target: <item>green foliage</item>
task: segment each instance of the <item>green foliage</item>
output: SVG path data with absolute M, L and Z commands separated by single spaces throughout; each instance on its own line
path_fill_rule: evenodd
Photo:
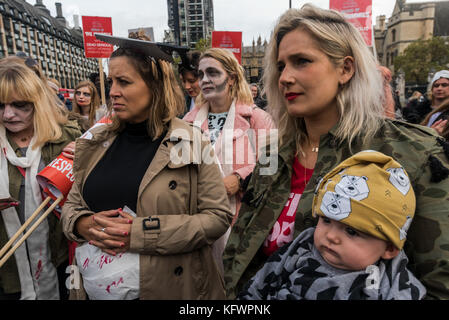
M 181 57 L 177 56 L 175 57 L 173 57 L 174 63 L 174 65 L 177 65 L 181 63 Z
M 195 50 L 197 50 L 203 52 L 210 48 L 211 48 L 211 39 L 209 38 L 203 39 L 205 38 L 201 38 L 195 45 Z
M 402 69 L 405 74 L 405 80 L 409 83 L 411 82 L 419 84 L 427 84 L 427 80 L 428 74 L 432 68 L 436 71 L 448 68 L 449 60 L 449 43 L 445 43 L 445 39 L 441 37 L 434 37 L 428 40 L 419 40 L 409 45 L 402 54 L 396 57 L 394 61 L 394 66 L 396 71 Z

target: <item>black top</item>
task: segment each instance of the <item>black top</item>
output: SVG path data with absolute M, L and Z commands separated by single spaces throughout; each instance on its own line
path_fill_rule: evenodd
M 420 124 L 424 120 L 428 113 L 432 112 L 431 101 L 425 98 L 423 99 L 416 99 L 411 101 L 402 111 L 403 116 L 404 120 L 410 123 L 416 124 Z
M 165 135 L 164 133 L 154 142 L 148 134 L 147 125 L 147 121 L 139 124 L 127 124 L 125 130 L 119 134 L 104 156 L 97 165 L 86 180 L 83 191 L 83 196 L 90 209 L 96 213 L 103 211 L 114 210 L 127 206 L 135 212 L 137 212 L 137 202 L 139 186 L 161 143 Z

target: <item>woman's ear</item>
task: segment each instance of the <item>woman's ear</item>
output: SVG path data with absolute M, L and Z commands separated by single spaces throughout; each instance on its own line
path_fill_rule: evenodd
M 339 82 L 340 85 L 343 85 L 350 81 L 350 80 L 353 76 L 355 72 L 354 62 L 354 58 L 350 56 L 346 56 L 343 60 L 343 63 L 341 67 L 341 72 Z
M 389 260 L 394 258 L 398 255 L 400 251 L 393 243 L 389 242 L 388 241 L 386 249 L 384 253 L 381 258 L 386 259 L 384 260 Z

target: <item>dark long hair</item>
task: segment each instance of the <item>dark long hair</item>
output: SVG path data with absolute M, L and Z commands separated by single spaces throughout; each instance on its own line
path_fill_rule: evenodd
M 199 51 L 191 51 L 186 54 L 186 55 L 182 61 L 181 65 L 179 67 L 179 74 L 183 76 L 184 76 L 185 73 L 190 72 L 191 72 L 196 79 L 199 76 L 198 71 L 199 61 L 201 56 L 201 52 Z

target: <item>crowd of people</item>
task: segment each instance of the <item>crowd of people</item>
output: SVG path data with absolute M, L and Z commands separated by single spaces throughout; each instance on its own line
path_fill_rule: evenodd
M 430 83 L 431 94 L 415 94 L 403 108 L 390 84 L 391 72 L 378 64 L 357 29 L 338 12 L 309 5 L 287 11 L 278 19 L 266 52 L 262 85 L 245 81 L 244 70 L 230 51 L 216 48 L 186 53 L 178 66 L 166 48 L 145 39 L 106 37 L 103 41 L 120 44 L 110 57 L 107 79 L 107 105 L 100 105 L 98 74 L 76 85 L 71 106 L 59 93 L 59 82 L 44 77 L 32 59 L 22 55 L 0 60 L 0 247 L 4 246 L 43 201 L 37 174 L 61 154 L 72 160 L 74 182 L 59 215 L 51 214 L 0 268 L 0 300 L 112 299 L 117 300 L 159 299 L 168 300 L 232 299 L 249 300 L 287 299 L 328 300 L 412 300 L 449 298 L 449 231 L 448 226 L 449 198 L 449 70 L 438 71 Z M 67 266 L 79 272 L 77 285 L 66 286 Z

